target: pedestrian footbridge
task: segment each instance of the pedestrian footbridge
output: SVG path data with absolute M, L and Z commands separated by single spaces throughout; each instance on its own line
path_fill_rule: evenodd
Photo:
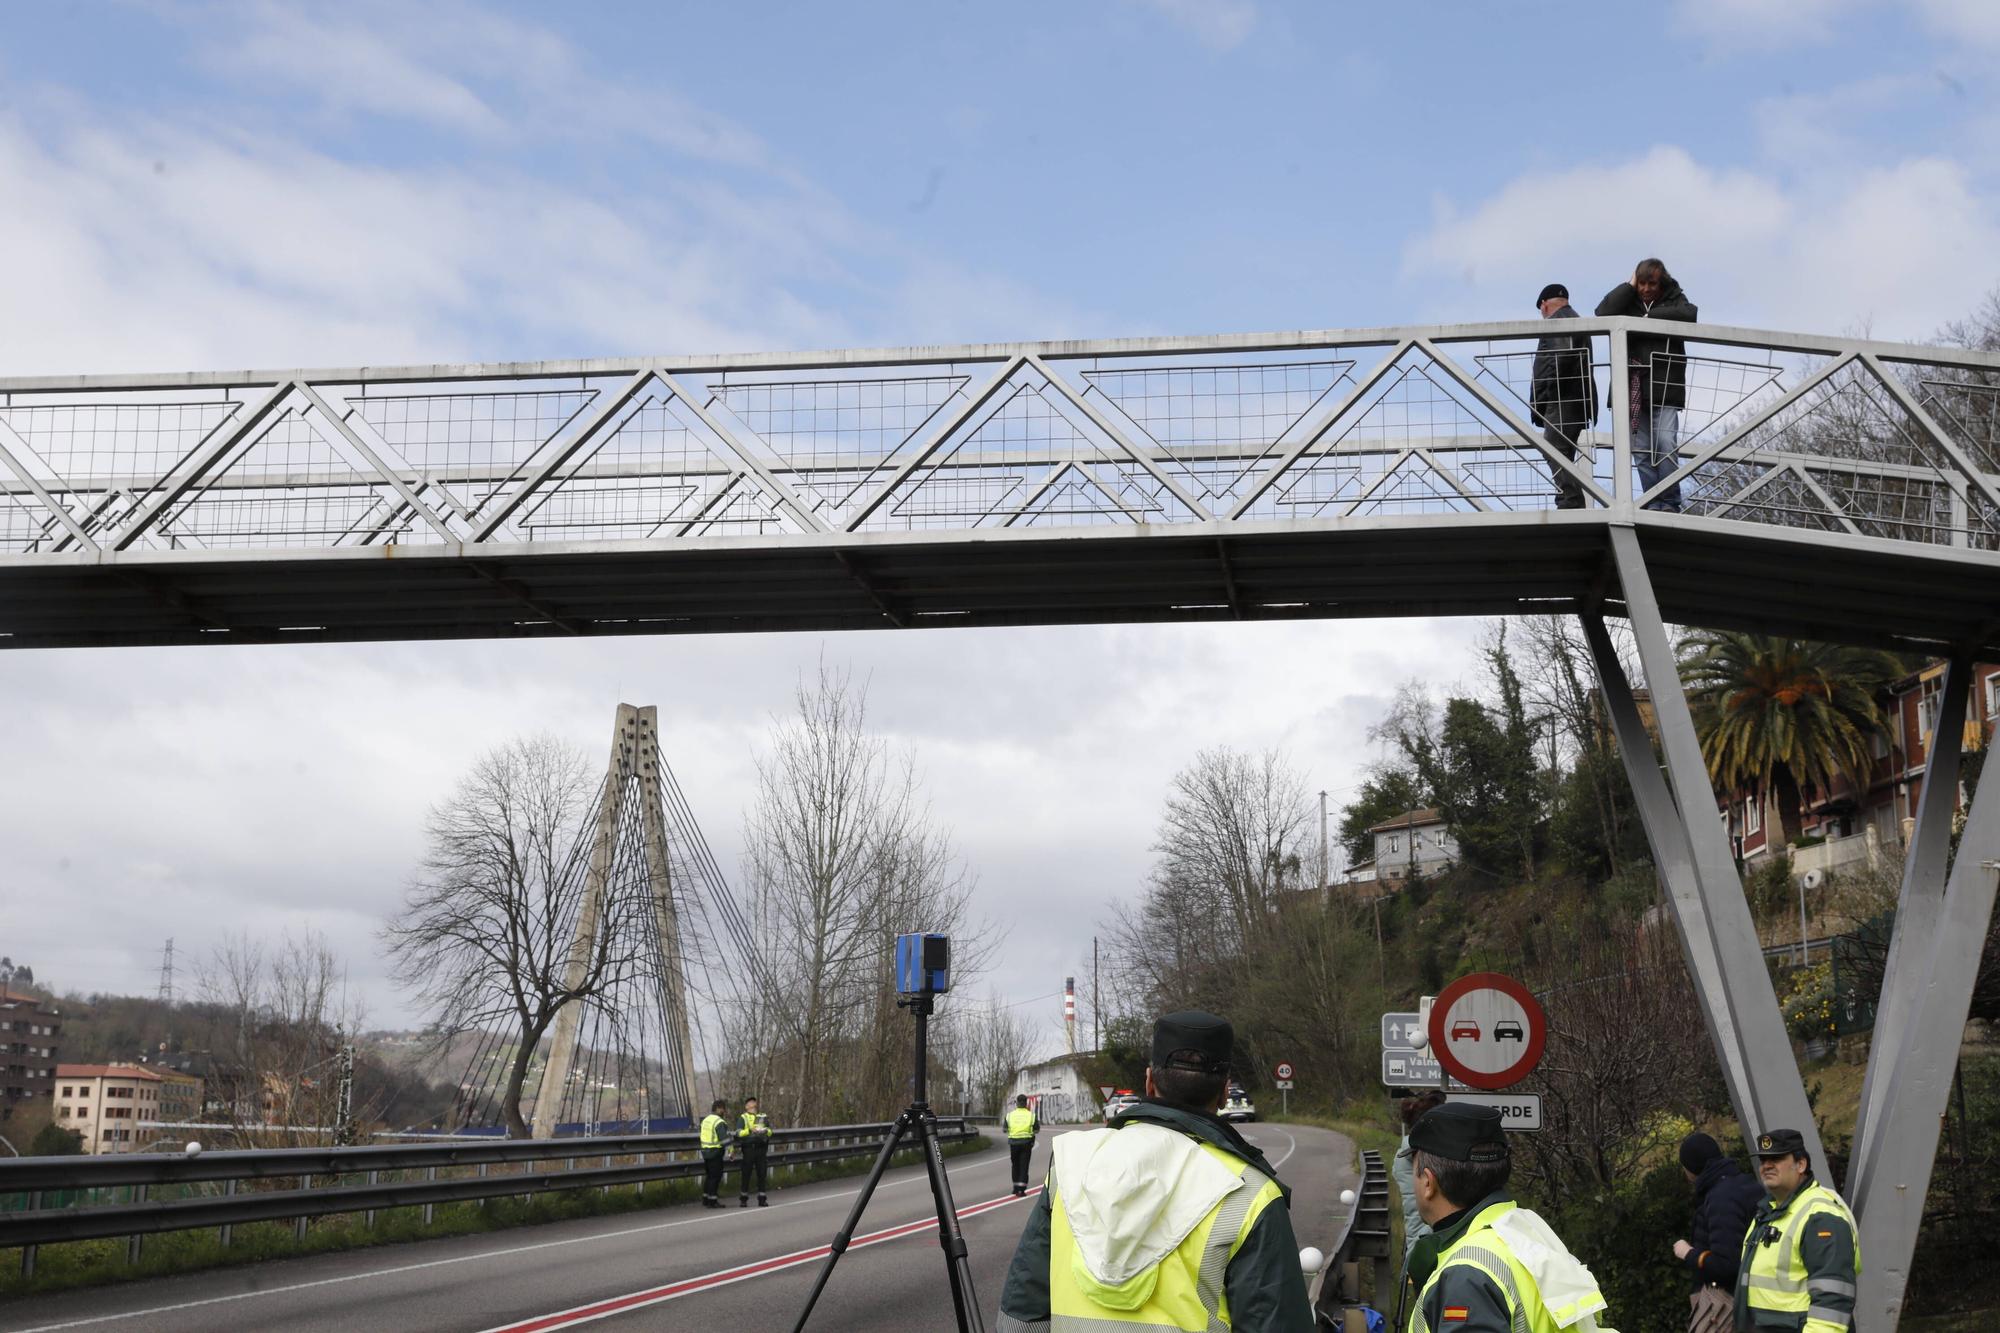
M 0 378 L 0 646 L 30 648 L 1458 615 L 1575 614 L 1582 620 L 1739 1117 L 1750 1128 L 1813 1126 L 1681 692 L 1653 691 L 1662 769 L 1604 621 L 1627 617 L 1646 679 L 1675 680 L 1669 623 L 1745 629 L 1921 651 L 1950 661 L 1846 1187 L 1865 1231 L 1864 1309 L 1879 1319 L 1898 1308 L 2000 861 L 2000 781 L 1982 784 L 1955 859 L 1949 854 L 1958 751 L 1972 662 L 2000 657 L 2000 354 L 1685 323 L 1685 357 L 1659 362 L 1655 322 L 1580 318 L 1560 327 L 1587 342 L 1601 415 L 1581 437 L 1575 462 L 1546 442 L 1529 404 L 1540 321 L 1299 333 L 497 364 Z M 1686 384 L 1672 473 L 1640 490 L 1633 465 L 1633 370 Z M 1582 508 L 1555 508 L 1559 473 L 1582 494 Z

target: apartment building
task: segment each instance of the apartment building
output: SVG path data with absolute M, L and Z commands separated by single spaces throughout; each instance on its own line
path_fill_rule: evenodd
M 55 1125 L 78 1132 L 86 1154 L 99 1155 L 136 1152 L 159 1136 L 148 1126 L 162 1120 L 162 1076 L 144 1066 L 129 1064 L 92 1065 L 62 1064 L 56 1067 Z
M 55 1086 L 62 1013 L 57 1006 L 38 997 L 0 988 L 0 1121 L 12 1116 L 17 1105 L 29 1100 L 50 1097 Z

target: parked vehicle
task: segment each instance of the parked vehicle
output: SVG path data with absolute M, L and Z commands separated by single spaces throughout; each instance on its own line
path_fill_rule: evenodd
M 1226 1121 L 1254 1122 L 1257 1118 L 1256 1110 L 1246 1091 L 1240 1085 L 1230 1084 L 1224 1103 L 1219 1113 L 1219 1118 Z
M 1120 1089 L 1107 1099 L 1104 1106 L 1104 1120 L 1107 1125 L 1132 1104 L 1142 1100 L 1137 1094 L 1130 1090 Z

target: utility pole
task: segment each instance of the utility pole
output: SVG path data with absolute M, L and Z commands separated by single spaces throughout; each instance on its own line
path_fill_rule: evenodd
M 173 937 L 168 937 L 164 942 L 157 995 L 158 1000 L 164 1005 L 171 1006 L 174 1001 L 174 964 L 175 942 Z
M 1098 938 L 1093 935 L 1092 1003 L 1093 1019 L 1093 1031 L 1092 1044 L 1095 1051 L 1102 1052 L 1101 1035 L 1101 1014 L 1099 980 L 1099 951 Z
M 353 1092 L 355 1048 L 351 1042 L 344 1042 L 339 1053 L 335 1131 L 336 1143 L 352 1144 L 356 1137 L 353 1122 Z

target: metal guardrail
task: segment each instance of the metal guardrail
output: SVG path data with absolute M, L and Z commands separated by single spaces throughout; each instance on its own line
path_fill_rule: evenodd
M 135 1242 L 144 1234 L 209 1227 L 223 1228 L 255 1221 L 296 1220 L 347 1213 L 375 1210 L 686 1178 L 702 1173 L 697 1133 L 334 1148 L 227 1151 L 194 1156 L 155 1154 L 84 1158 L 26 1158 L 0 1162 L 0 1195 L 26 1194 L 29 1211 L 0 1214 L 0 1248 L 23 1247 L 23 1271 L 32 1272 L 36 1245 L 125 1235 Z M 772 1169 L 874 1155 L 893 1126 L 889 1122 L 773 1131 L 772 1144 L 798 1146 L 770 1156 Z M 129 1186 L 134 1198 L 118 1204 L 50 1208 L 40 1207 L 43 1194 L 91 1190 Z M 223 1194 L 174 1199 L 147 1198 L 156 1186 L 223 1184 Z M 939 1119 L 940 1137 L 946 1142 L 966 1142 L 979 1136 L 961 1117 Z M 237 1192 L 239 1181 L 299 1180 L 297 1188 Z M 311 1180 L 365 1177 L 366 1183 L 311 1187 Z M 439 1178 L 440 1170 L 477 1168 L 474 1177 Z M 519 1172 L 492 1173 L 494 1165 L 520 1165 Z M 561 1169 L 529 1169 L 553 1160 L 565 1163 Z M 383 1181 L 384 1174 L 421 1177 Z M 579 1169 L 584 1158 L 601 1164 Z
M 1354 1206 L 1321 1272 L 1313 1308 L 1319 1328 L 1359 1333 L 1366 1327 L 1360 1320 L 1359 1307 L 1371 1300 L 1379 1306 L 1391 1293 L 1392 1240 L 1388 1172 L 1381 1153 L 1370 1149 L 1361 1153 L 1362 1176 Z M 1372 1260 L 1372 1284 L 1364 1296 L 1360 1276 L 1361 1260 Z

